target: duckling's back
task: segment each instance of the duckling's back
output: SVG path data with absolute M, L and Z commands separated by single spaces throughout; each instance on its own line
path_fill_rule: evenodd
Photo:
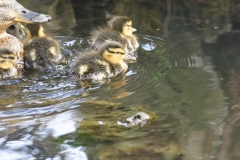
M 55 39 L 53 39 L 50 37 L 33 37 L 33 38 L 26 42 L 24 47 L 25 59 L 25 67 L 28 68 L 33 68 L 44 67 L 48 65 L 52 66 L 52 65 L 56 64 L 62 59 L 62 55 L 60 53 L 60 47 Z
M 107 78 L 113 75 L 111 74 L 114 73 L 114 69 L 112 65 L 99 54 L 95 51 L 91 51 L 87 53 L 81 53 L 76 59 L 75 63 L 72 65 L 71 70 L 71 75 L 75 76 L 77 80 L 84 80 L 88 79 L 97 80 L 102 80 L 103 78 Z

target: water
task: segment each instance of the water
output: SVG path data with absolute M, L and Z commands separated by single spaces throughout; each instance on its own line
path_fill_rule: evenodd
M 49 14 L 53 17 L 52 22 L 44 24 L 47 32 L 55 37 L 62 45 L 62 51 L 71 66 L 75 56 L 89 47 L 88 35 L 91 29 L 106 22 L 106 17 L 113 15 L 127 15 L 132 18 L 134 27 L 138 29 L 137 34 L 140 44 L 137 62 L 129 64 L 129 69 L 124 76 L 106 80 L 100 83 L 92 82 L 90 89 L 86 89 L 78 82 L 67 80 L 68 66 L 58 66 L 57 70 L 46 73 L 27 71 L 19 79 L 6 79 L 0 80 L 0 153 L 2 160 L 42 159 L 46 160 L 73 159 L 79 160 L 90 159 L 158 159 L 170 160 L 215 159 L 239 159 L 238 151 L 239 145 L 238 135 L 239 119 L 239 83 L 238 28 L 237 4 L 219 0 L 214 2 L 160 1 L 98 1 L 74 1 L 49 0 L 43 1 L 35 0 L 30 3 L 25 0 L 18 0 L 22 4 L 32 10 Z M 150 117 L 146 124 L 134 126 L 125 120 L 138 112 L 146 112 Z

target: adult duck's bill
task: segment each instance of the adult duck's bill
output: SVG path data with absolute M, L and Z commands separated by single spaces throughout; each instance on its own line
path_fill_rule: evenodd
M 5 23 L 5 24 L 12 21 L 18 22 L 35 23 L 39 23 L 46 22 L 51 20 L 51 16 L 34 12 L 33 12 L 27 9 L 20 4 L 15 0 L 0 0 L 0 12 L 1 16 L 0 21 Z M 2 25 L 4 25 L 3 23 Z
M 51 21 L 51 17 L 48 15 L 42 14 L 35 12 L 33 12 L 25 8 L 19 4 L 19 5 L 15 7 L 17 7 L 15 11 L 16 11 L 16 16 L 14 20 L 18 22 L 35 23 L 40 23 L 44 22 Z

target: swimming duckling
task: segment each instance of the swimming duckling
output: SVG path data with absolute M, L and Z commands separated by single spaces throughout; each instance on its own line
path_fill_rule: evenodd
M 44 30 L 41 24 L 39 23 L 35 23 L 37 24 L 27 24 L 26 27 L 26 40 L 24 44 L 24 48 L 25 68 L 28 69 L 42 69 L 46 67 L 53 67 L 57 64 L 62 63 L 62 61 L 61 61 L 63 57 L 61 53 L 60 46 L 60 44 L 53 38 L 49 36 L 45 35 Z
M 15 66 L 15 54 L 8 49 L 6 48 L 0 48 L 0 78 L 10 77 L 18 75 L 17 74 L 17 70 Z
M 11 51 L 15 54 L 15 62 L 18 64 L 17 67 L 19 69 L 23 68 L 23 57 L 24 59 L 23 52 L 23 45 L 21 41 L 17 38 L 16 37 L 11 35 L 6 32 L 7 28 L 16 22 L 24 22 L 28 23 L 43 22 L 50 21 L 51 17 L 50 16 L 34 12 L 31 11 L 25 8 L 21 5 L 15 0 L 1 0 L 0 3 L 0 47 L 8 48 Z
M 123 46 L 119 43 L 114 41 L 110 41 L 105 43 L 100 46 L 99 47 L 97 51 L 95 50 L 85 51 L 88 53 L 82 53 L 77 57 L 75 62 L 71 68 L 71 72 L 70 73 L 75 76 L 77 80 L 86 80 L 90 79 L 95 80 L 101 80 L 105 78 L 107 78 L 114 77 L 118 75 L 123 74 L 127 71 L 128 67 L 126 63 L 123 60 L 125 56 L 125 52 Z
M 96 49 L 103 43 L 105 43 L 105 41 L 115 41 L 119 42 L 123 45 L 125 50 L 126 56 L 129 60 L 136 60 L 137 57 L 136 52 L 139 46 L 139 44 L 137 41 L 137 37 L 132 33 L 136 31 L 136 29 L 132 27 L 132 22 L 130 18 L 126 16 L 120 16 L 112 19 L 108 22 L 108 28 L 106 27 L 100 27 L 97 29 L 92 31 L 91 33 L 91 37 L 90 37 L 92 44 L 92 48 Z

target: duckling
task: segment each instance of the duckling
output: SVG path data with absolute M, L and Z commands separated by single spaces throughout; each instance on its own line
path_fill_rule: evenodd
M 108 27 L 100 27 L 97 29 L 92 31 L 91 34 L 90 38 L 92 43 L 92 48 L 96 49 L 103 43 L 108 40 L 120 42 L 124 47 L 126 55 L 126 60 L 136 60 L 137 57 L 136 52 L 137 48 L 138 50 L 139 44 L 137 38 L 134 34 L 132 33 L 136 31 L 136 29 L 132 27 L 132 22 L 130 18 L 126 16 L 118 16 L 120 17 L 115 17 L 111 19 L 108 23 Z
M 24 44 L 24 48 L 25 68 L 28 69 L 42 69 L 46 67 L 53 67 L 57 64 L 64 63 L 64 60 L 62 54 L 61 55 L 60 44 L 55 39 L 49 36 L 45 35 L 44 30 L 41 24 L 39 23 L 35 23 L 37 24 L 27 24 L 26 27 L 26 39 L 27 39 Z
M 23 22 L 30 23 L 43 22 L 50 21 L 51 17 L 50 16 L 34 12 L 31 11 L 25 8 L 21 5 L 15 0 L 1 0 L 0 3 L 0 47 L 4 47 L 7 48 L 15 54 L 15 59 L 17 66 L 18 70 L 23 68 L 23 45 L 21 41 L 17 38 L 16 37 L 11 35 L 6 32 L 7 28 L 16 22 Z
M 20 22 L 17 22 L 13 24 L 9 27 L 8 27 L 6 31 L 7 33 L 16 37 L 21 41 L 24 41 L 26 37 L 25 28 Z
M 127 70 L 128 66 L 123 60 L 125 56 L 125 52 L 123 47 L 121 43 L 113 41 L 108 41 L 99 46 L 98 50 L 94 50 L 86 51 L 88 53 L 82 53 L 77 57 L 75 62 L 70 69 L 71 71 L 70 73 L 78 80 L 102 80 L 106 78 L 115 77 L 118 75 L 124 74 Z
M 10 77 L 18 75 L 17 74 L 17 69 L 14 64 L 15 64 L 15 54 L 8 49 L 6 48 L 0 48 L 0 78 Z

